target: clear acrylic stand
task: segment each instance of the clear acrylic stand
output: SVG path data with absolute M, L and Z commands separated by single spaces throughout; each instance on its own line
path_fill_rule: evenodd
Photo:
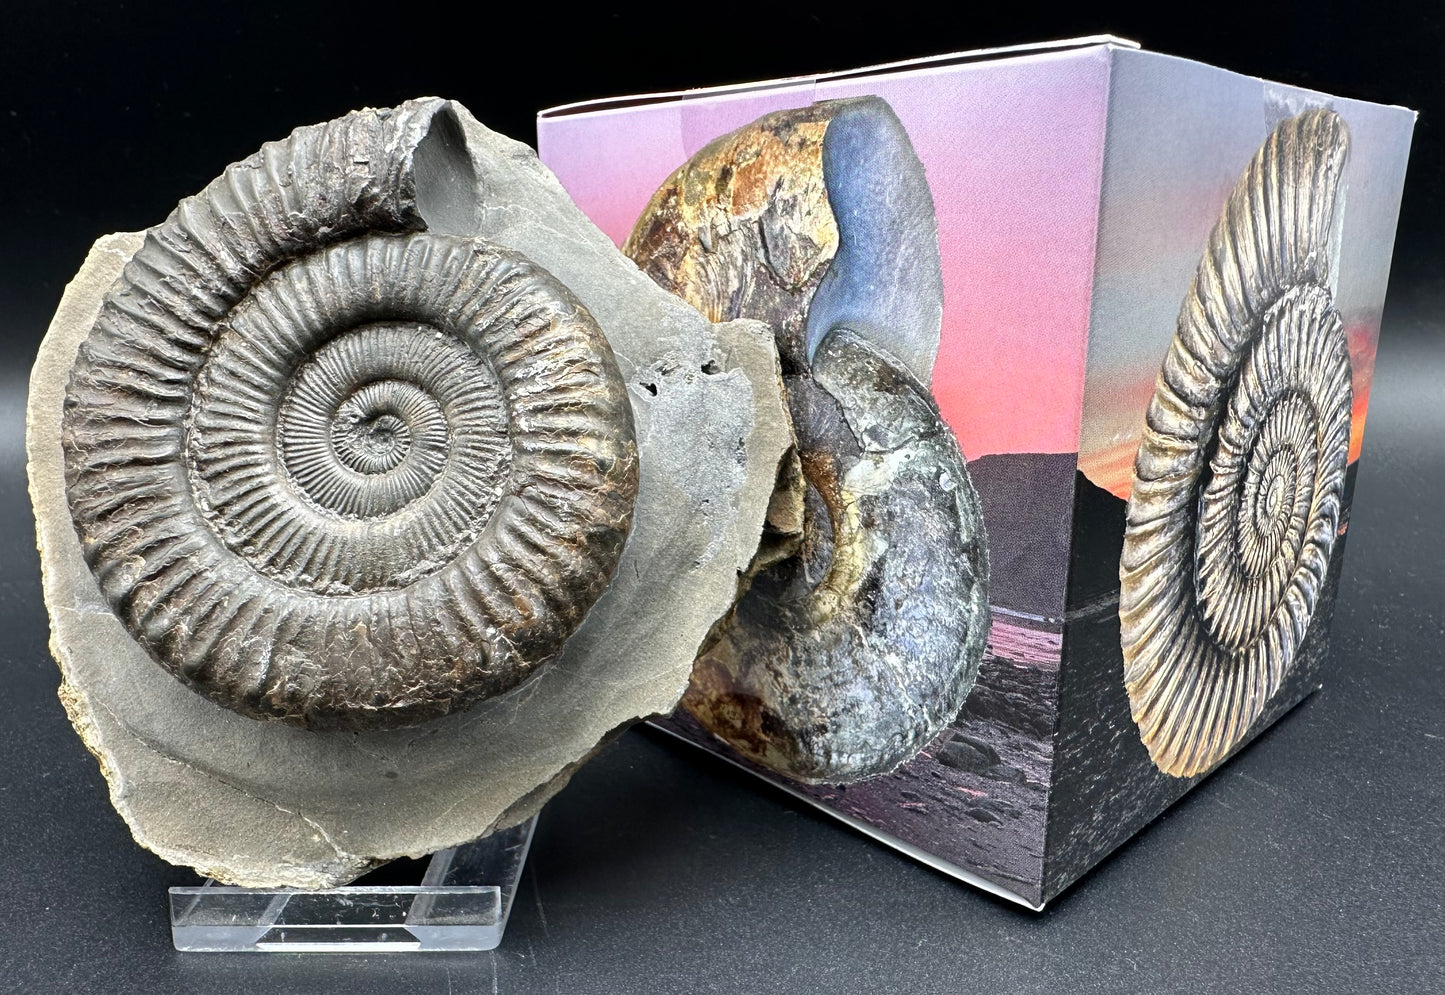
M 434 853 L 419 886 L 349 886 L 322 890 L 262 889 L 222 886 L 208 879 L 203 885 L 169 888 L 173 940 L 176 950 L 194 952 L 315 952 L 348 953 L 448 951 L 487 951 L 500 945 L 536 823 L 536 816 L 522 824 L 461 847 Z

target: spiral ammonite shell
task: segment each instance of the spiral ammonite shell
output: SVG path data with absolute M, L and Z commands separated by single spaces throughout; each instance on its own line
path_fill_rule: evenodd
M 1121 565 L 1121 635 L 1131 712 L 1153 761 L 1166 773 L 1186 778 L 1211 768 L 1244 738 L 1280 685 L 1307 630 L 1327 572 L 1340 521 L 1352 418 L 1351 367 L 1342 321 L 1331 300 L 1331 241 L 1349 137 L 1340 117 L 1318 108 L 1280 123 L 1260 149 L 1227 200 L 1185 301 L 1150 404 L 1136 460 Z
M 442 100 L 423 100 L 303 129 L 236 165 L 151 232 L 105 301 L 71 373 L 61 426 L 68 499 L 87 561 L 118 618 L 157 662 L 210 699 L 244 714 L 318 728 L 382 728 L 413 724 L 510 690 L 555 657 L 611 578 L 630 527 L 638 471 L 630 405 L 611 350 L 593 318 L 558 280 L 520 255 L 475 237 L 476 183 L 453 110 Z
M 942 280 L 934 206 L 923 168 L 900 121 L 884 100 L 868 96 L 772 113 L 707 145 L 666 180 L 639 219 L 624 249 L 644 272 L 712 318 L 756 318 L 773 325 L 801 463 L 802 548 L 766 547 L 754 563 L 755 577 L 698 659 L 682 707 L 740 754 L 799 781 L 847 784 L 889 772 L 914 756 L 955 717 L 976 679 L 988 628 L 988 556 L 981 507 L 958 445 L 927 388 L 938 346 L 942 314 Z

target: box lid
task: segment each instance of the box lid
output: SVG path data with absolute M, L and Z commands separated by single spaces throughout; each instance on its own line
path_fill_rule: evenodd
M 620 97 L 597 98 L 555 106 L 539 112 L 538 119 L 545 120 L 587 113 L 665 103 L 704 96 L 753 92 L 829 81 L 857 79 L 909 70 L 1104 46 L 1139 49 L 1139 43 L 1108 34 L 1100 34 L 1051 41 L 985 48 L 879 64 L 863 68 L 794 76 L 764 81 L 722 85 Z

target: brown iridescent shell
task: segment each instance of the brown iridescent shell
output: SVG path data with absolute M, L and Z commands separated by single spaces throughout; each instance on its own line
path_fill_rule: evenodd
M 884 101 L 873 97 L 823 102 L 767 115 L 710 143 L 667 179 L 639 219 L 624 249 L 649 276 L 716 320 L 741 316 L 767 321 L 775 330 L 797 442 L 800 474 L 784 474 L 770 520 L 774 542 L 765 543 L 747 589 L 699 658 L 682 705 L 710 731 L 748 758 L 801 781 L 847 783 L 886 773 L 914 756 L 954 718 L 976 679 L 988 628 L 988 556 L 981 509 L 962 454 L 928 390 L 942 322 L 942 283 L 936 223 L 926 177 L 900 121 Z

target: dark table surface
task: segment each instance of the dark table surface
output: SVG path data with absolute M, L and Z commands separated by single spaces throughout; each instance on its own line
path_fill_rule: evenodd
M 108 802 L 104 782 L 58 704 L 24 478 L 23 412 L 28 362 L 61 289 L 96 233 L 148 225 L 230 160 L 297 124 L 427 91 L 457 96 L 501 129 L 526 138 L 530 110 L 566 99 L 854 65 L 968 46 L 1112 28 L 1160 48 L 1351 95 L 1417 104 L 1438 94 L 1438 61 L 1409 68 L 1443 32 L 1415 32 L 1382 14 L 1362 28 L 1315 28 L 1312 46 L 1279 47 L 1270 32 L 1149 27 L 1082 16 L 1044 28 L 1017 18 L 948 36 L 893 17 L 866 35 L 839 31 L 825 55 L 756 47 L 733 62 L 645 42 L 508 89 L 494 86 L 463 41 L 487 36 L 480 20 L 463 33 L 432 23 L 426 51 L 396 63 L 380 88 L 359 37 L 376 33 L 361 20 L 332 37 L 309 5 L 286 4 L 286 19 L 254 5 L 205 35 L 204 62 L 131 67 L 126 52 L 150 50 L 202 25 L 113 4 L 54 25 L 46 15 L 8 16 L 0 68 L 0 177 L 20 227 L 0 243 L 0 836 L 0 992 L 200 992 L 827 991 L 1445 991 L 1445 499 L 1445 282 L 1439 254 L 1439 138 L 1422 118 L 1385 319 L 1324 688 L 1039 915 L 999 901 L 912 862 L 720 762 L 658 734 L 634 729 L 597 759 L 544 811 L 504 944 L 491 955 L 183 955 L 171 950 L 165 887 L 197 880 L 137 846 Z M 563 55 L 582 60 L 583 44 L 630 39 L 637 24 L 598 14 Z M 292 29 L 319 31 L 306 60 L 282 60 Z M 234 69 L 245 51 L 269 52 L 263 80 Z M 355 64 L 355 75 L 323 85 L 309 73 Z M 1275 17 L 1294 34 L 1304 23 Z

